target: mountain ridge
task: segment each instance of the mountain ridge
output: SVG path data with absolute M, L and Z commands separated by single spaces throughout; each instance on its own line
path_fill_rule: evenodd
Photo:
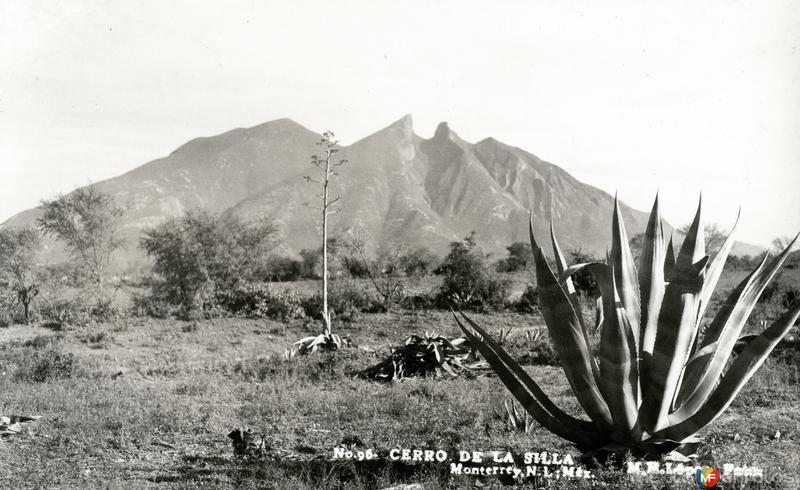
M 486 137 L 473 144 L 462 139 L 445 121 L 438 125 L 432 137 L 426 139 L 415 134 L 412 115 L 407 114 L 391 124 L 340 149 L 336 156 L 350 163 L 337 169 L 340 175 L 333 180 L 332 192 L 343 196 L 338 214 L 331 218 L 331 236 L 362 235 L 374 250 L 398 245 L 425 246 L 442 255 L 450 243 L 476 231 L 478 244 L 496 257 L 505 256 L 505 247 L 516 241 L 527 241 L 528 214 L 532 211 L 537 234 L 549 237 L 549 221 L 553 217 L 563 249 L 577 248 L 602 255 L 610 242 L 609 226 L 614 197 L 600 189 L 579 181 L 559 166 L 542 160 L 526 150 Z M 322 136 L 289 118 L 281 118 L 247 128 L 236 128 L 219 134 L 191 139 L 164 157 L 146 163 L 119 176 L 91 184 L 113 196 L 124 210 L 121 229 L 128 244 L 123 260 L 131 261 L 144 257 L 135 245 L 143 230 L 193 208 L 204 208 L 215 213 L 231 213 L 246 220 L 269 219 L 280 227 L 283 239 L 282 254 L 295 255 L 304 248 L 317 248 L 319 212 L 314 200 L 318 190 L 302 178 L 317 170 L 309 164 Z M 645 229 L 647 215 L 619 202 L 630 237 Z M 39 207 L 16 214 L 0 227 L 33 224 L 40 213 Z

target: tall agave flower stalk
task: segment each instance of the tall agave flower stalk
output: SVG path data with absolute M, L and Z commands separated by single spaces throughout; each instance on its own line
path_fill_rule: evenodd
M 656 198 L 645 233 L 644 245 L 638 266 L 634 263 L 618 203 L 615 199 L 612 223 L 612 246 L 605 263 L 567 265 L 551 226 L 550 230 L 557 271 L 551 269 L 530 225 L 530 239 L 534 255 L 541 311 L 570 386 L 589 420 L 574 417 L 561 410 L 488 333 L 464 314 L 455 319 L 469 340 L 482 354 L 517 400 L 543 427 L 574 444 L 586 456 L 631 452 L 638 457 L 659 457 L 672 453 L 686 453 L 700 440 L 695 434 L 718 417 L 728 406 L 800 316 L 800 304 L 795 305 L 760 334 L 751 338 L 739 355 L 731 354 L 747 319 L 764 289 L 785 261 L 796 239 L 773 259 L 767 253 L 757 268 L 733 289 L 710 322 L 703 317 L 733 243 L 733 230 L 713 260 L 706 256 L 700 206 L 677 256 L 673 252 L 672 239 L 666 240 Z M 601 292 L 597 307 L 601 312 L 593 326 L 585 324 L 570 276 L 583 268 L 593 273 Z M 593 355 L 590 339 L 599 332 L 598 355 Z

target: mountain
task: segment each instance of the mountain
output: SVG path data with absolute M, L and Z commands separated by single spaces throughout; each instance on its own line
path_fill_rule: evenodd
M 537 233 L 546 238 L 551 215 L 562 246 L 603 254 L 610 243 L 610 220 L 614 198 L 605 192 L 577 180 L 562 169 L 523 150 L 488 137 L 474 144 L 463 140 L 445 123 L 441 123 L 430 140 L 416 136 L 409 114 L 389 126 L 344 148 L 336 156 L 349 162 L 338 168 L 331 193 L 342 198 L 330 222 L 331 237 L 359 233 L 373 247 L 388 247 L 399 244 L 426 246 L 443 255 L 449 242 L 463 238 L 475 229 L 478 244 L 496 257 L 505 256 L 505 248 L 514 241 L 527 241 L 528 212 L 533 211 Z M 308 163 L 322 136 L 286 118 L 245 129 L 235 129 L 216 136 L 193 139 L 165 157 L 141 166 L 121 176 L 93 184 L 102 191 L 111 194 L 125 210 L 121 226 L 129 244 L 121 261 L 130 261 L 143 257 L 135 244 L 143 229 L 193 208 L 202 207 L 216 213 L 232 213 L 249 220 L 265 218 L 281 226 L 283 254 L 295 254 L 305 248 L 317 248 L 319 240 L 319 187 L 302 179 L 317 170 Z M 629 236 L 644 230 L 647 214 L 620 204 Z M 42 211 L 37 207 L 14 216 L 1 226 L 33 225 Z

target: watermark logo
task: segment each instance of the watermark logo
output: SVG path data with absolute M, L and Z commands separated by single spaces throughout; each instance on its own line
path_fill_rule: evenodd
M 697 469 L 695 475 L 695 480 L 698 486 L 702 488 L 713 488 L 720 482 L 720 470 L 707 466 L 704 467 Z

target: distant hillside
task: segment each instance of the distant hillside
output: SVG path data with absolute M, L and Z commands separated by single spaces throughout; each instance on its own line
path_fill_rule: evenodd
M 433 137 L 425 140 L 414 133 L 411 116 L 406 116 L 391 125 L 345 148 L 337 155 L 351 162 L 339 169 L 332 193 L 342 195 L 340 212 L 332 218 L 331 234 L 344 236 L 357 230 L 376 248 L 402 243 L 412 246 L 423 245 L 443 255 L 450 241 L 461 239 L 475 229 L 479 246 L 499 257 L 505 255 L 505 247 L 515 241 L 527 241 L 528 212 L 533 211 L 538 232 L 544 237 L 552 214 L 562 245 L 603 254 L 610 242 L 609 227 L 614 197 L 576 179 L 564 170 L 525 151 L 488 137 L 476 143 L 465 142 L 445 122 L 439 125 Z M 124 209 L 123 228 L 129 243 L 121 261 L 142 258 L 136 242 L 143 229 L 199 206 L 218 213 L 229 212 L 248 219 L 267 218 L 281 226 L 284 253 L 291 254 L 318 246 L 317 188 L 302 178 L 316 170 L 308 163 L 321 136 L 288 119 L 280 119 L 246 129 L 236 129 L 216 136 L 193 139 L 168 155 L 122 175 L 94 185 L 113 196 Z M 621 205 L 630 236 L 645 229 L 647 214 Z M 34 223 L 41 211 L 37 208 L 16 215 L 1 226 L 13 226 Z M 57 246 L 50 253 L 58 255 Z

